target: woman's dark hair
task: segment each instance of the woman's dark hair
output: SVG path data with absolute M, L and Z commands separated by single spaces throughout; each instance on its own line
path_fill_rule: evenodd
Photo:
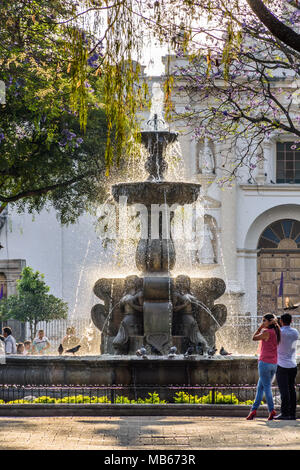
M 277 318 L 274 314 L 270 313 L 267 314 L 263 316 L 263 318 L 269 321 L 274 320 L 274 323 L 270 324 L 268 327 L 268 329 L 275 329 L 275 331 L 277 339 L 277 344 L 279 344 L 281 339 L 281 332 L 280 327 L 278 323 Z
M 3 329 L 3 333 L 6 333 L 8 336 L 12 334 L 12 331 L 10 327 L 4 327 Z

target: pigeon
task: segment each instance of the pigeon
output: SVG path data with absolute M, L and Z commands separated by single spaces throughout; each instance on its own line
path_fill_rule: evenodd
M 59 355 L 63 355 L 62 354 L 64 350 L 63 346 L 62 345 L 61 343 L 58 348 L 58 351 Z
M 217 349 L 215 346 L 209 349 L 208 350 L 207 352 L 209 356 L 212 356 L 216 353 Z
M 81 345 L 79 345 L 75 347 L 70 349 L 66 350 L 67 353 L 73 353 L 73 355 L 80 349 Z
M 171 358 L 176 356 L 177 348 L 176 346 L 172 346 L 169 351 L 168 357 Z
M 194 351 L 194 350 L 193 346 L 189 346 L 187 350 L 184 355 L 186 357 L 191 356 Z
M 230 355 L 233 354 L 228 352 L 224 349 L 223 345 L 220 350 L 220 354 L 224 356 Z
M 286 308 L 285 306 L 283 310 L 292 310 L 298 308 L 300 306 L 300 302 L 297 303 L 292 305 L 288 305 Z
M 142 347 L 136 351 L 136 355 L 139 357 L 142 357 L 143 359 L 147 358 L 147 352 L 145 348 L 143 347 Z

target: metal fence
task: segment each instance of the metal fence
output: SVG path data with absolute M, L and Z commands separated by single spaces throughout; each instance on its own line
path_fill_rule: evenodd
M 97 385 L 93 386 L 40 386 L 0 385 L 0 404 L 11 403 L 20 404 L 24 403 L 41 404 L 53 403 L 78 404 L 84 403 L 89 404 L 170 404 L 206 404 L 251 405 L 250 401 L 254 401 L 256 390 L 256 385 L 244 385 L 228 386 L 224 385 L 208 386 L 187 386 L 183 385 L 175 386 L 125 386 L 121 385 L 101 386 Z M 275 405 L 280 405 L 280 396 L 278 387 L 274 386 L 272 390 Z M 300 397 L 300 386 L 298 383 L 297 388 L 297 392 L 298 404 Z
M 45 335 L 50 339 L 51 347 L 48 353 L 57 352 L 58 347 L 66 333 L 67 327 L 73 326 L 76 332 L 76 336 L 80 338 L 86 333 L 86 329 L 92 324 L 90 317 L 81 317 L 77 318 L 70 318 L 66 320 L 56 320 L 49 322 L 40 322 L 38 325 L 38 330 L 42 328 L 45 332 Z M 220 330 L 221 334 L 225 330 L 231 330 L 233 331 L 237 330 L 241 333 L 244 329 L 245 334 L 248 335 L 251 341 L 251 335 L 258 327 L 262 321 L 262 315 L 257 316 L 243 315 L 229 315 L 225 324 Z M 293 321 L 292 326 L 300 331 L 300 315 L 293 315 Z M 26 325 L 25 334 L 25 339 L 30 339 L 30 332 L 29 325 Z M 299 349 L 300 344 L 298 346 Z
M 86 330 L 91 324 L 91 318 L 85 317 L 78 317 L 80 318 L 75 318 L 63 320 L 54 320 L 50 322 L 39 322 L 37 326 L 37 330 L 44 330 L 45 334 L 48 338 L 51 344 L 49 352 L 54 351 L 56 352 L 58 347 L 66 333 L 67 327 L 74 327 L 77 336 L 80 338 L 85 334 Z M 28 323 L 26 326 L 26 334 L 25 332 L 26 339 L 30 339 L 30 329 Z

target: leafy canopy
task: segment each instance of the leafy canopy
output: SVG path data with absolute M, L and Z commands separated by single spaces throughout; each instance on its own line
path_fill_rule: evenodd
M 88 42 L 88 35 L 78 28 L 59 24 L 63 18 L 68 18 L 76 12 L 73 1 L 34 2 L 4 1 L 1 6 L 0 19 L 0 78 L 5 84 L 5 103 L 0 105 L 0 212 L 9 203 L 15 203 L 21 211 L 26 207 L 29 211 L 39 210 L 50 201 L 58 211 L 62 222 L 72 222 L 98 198 L 104 197 L 103 183 L 105 168 L 105 149 L 107 125 L 102 103 L 103 84 L 101 78 L 92 74 L 94 62 L 87 62 L 87 55 L 83 56 L 74 45 L 79 36 Z M 81 74 L 81 81 L 74 85 L 74 78 L 78 66 L 85 70 Z

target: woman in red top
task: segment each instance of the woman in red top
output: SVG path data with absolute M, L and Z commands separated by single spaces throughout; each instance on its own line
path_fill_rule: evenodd
M 250 412 L 246 419 L 251 421 L 256 415 L 256 411 L 261 403 L 264 393 L 268 404 L 269 414 L 268 420 L 272 420 L 276 413 L 274 409 L 274 404 L 272 394 L 271 385 L 276 373 L 277 365 L 277 347 L 280 341 L 280 328 L 277 322 L 276 316 L 270 313 L 263 316 L 263 322 L 253 336 L 253 341 L 261 341 L 261 349 L 258 361 L 258 366 L 259 380 L 257 386 L 256 396 Z

